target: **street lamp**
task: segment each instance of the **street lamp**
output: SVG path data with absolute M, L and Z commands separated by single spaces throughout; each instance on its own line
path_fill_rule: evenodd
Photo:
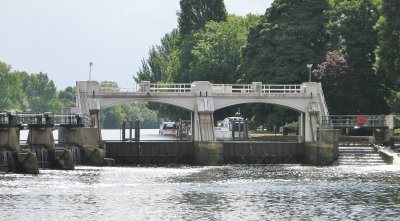
M 85 93 L 89 94 L 90 90 L 90 86 L 91 76 L 91 69 L 93 64 L 91 61 L 89 64 L 89 80 L 87 84 L 87 89 L 86 87 L 87 92 Z
M 309 82 L 311 82 L 311 73 L 312 65 L 314 64 L 307 64 L 307 66 L 309 70 Z
M 91 80 L 91 68 L 93 64 L 91 61 L 89 64 L 89 83 Z

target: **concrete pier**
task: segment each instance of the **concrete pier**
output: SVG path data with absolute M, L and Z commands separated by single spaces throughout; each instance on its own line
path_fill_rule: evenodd
M 222 165 L 224 162 L 224 143 L 222 142 L 195 142 L 194 145 L 194 154 L 195 164 L 200 165 L 214 166 L 218 165 Z
M 13 127 L 9 128 L 9 127 L 5 128 L 0 128 L 0 147 L 5 147 L 6 149 L 7 150 L 15 152 L 19 152 L 19 128 Z
M 15 167 L 17 173 L 32 174 L 38 174 L 39 172 L 38 160 L 37 159 L 36 154 L 33 153 L 29 151 L 20 151 L 22 152 L 15 153 L 15 159 L 17 159 L 13 162 L 16 162 L 16 169 Z
M 302 143 L 288 142 L 254 142 L 250 141 L 232 142 L 161 142 L 150 141 L 146 142 L 107 142 L 107 157 L 114 158 L 117 164 L 137 165 L 138 164 L 184 164 L 208 166 L 214 166 L 226 164 L 267 164 L 290 163 L 303 163 L 304 155 L 304 146 Z
M 49 168 L 54 169 L 74 170 L 74 164 L 72 155 L 70 151 L 65 149 L 55 149 L 55 143 L 52 131 L 52 127 L 36 127 L 38 126 L 29 128 L 28 138 L 27 142 L 31 147 L 36 148 L 45 148 L 47 151 L 49 163 L 48 164 Z
M 11 156 L 10 159 L 7 159 L 7 166 L 10 172 L 22 173 L 31 174 L 38 174 L 39 172 L 38 163 L 37 159 L 36 154 L 29 151 L 24 151 L 19 148 L 19 127 L 12 127 L 9 125 L 11 127 L 4 127 L 0 128 L 0 147 L 4 148 L 4 150 L 9 152 L 8 154 Z
M 53 129 L 49 127 L 45 127 L 47 128 L 29 128 L 29 131 L 27 141 L 28 144 L 36 145 L 41 146 L 49 150 L 53 150 L 55 147 L 55 143 L 53 133 L 52 134 Z
M 339 147 L 339 130 L 335 129 L 324 129 L 320 128 L 317 132 L 317 142 L 305 142 L 304 147 L 304 158 L 305 156 L 304 162 L 308 164 L 316 165 L 321 166 L 328 165 L 332 164 L 338 157 L 339 153 L 338 145 Z
M 102 166 L 104 162 L 104 158 L 106 157 L 106 151 L 102 144 L 101 139 L 98 128 L 88 128 L 80 127 L 76 128 L 60 127 L 59 130 L 59 145 L 74 145 L 81 148 L 83 155 L 82 163 L 89 165 Z

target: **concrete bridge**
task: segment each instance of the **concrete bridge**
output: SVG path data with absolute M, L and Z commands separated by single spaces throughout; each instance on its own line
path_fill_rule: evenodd
M 199 81 L 188 84 L 156 84 L 148 82 L 144 82 L 140 83 L 138 92 L 131 89 L 121 89 L 112 84 L 99 86 L 101 85 L 95 81 L 79 81 L 76 88 L 77 106 L 75 112 L 80 112 L 86 114 L 91 115 L 98 127 L 98 112 L 102 109 L 110 107 L 119 104 L 137 101 L 141 101 L 161 103 L 173 105 L 191 111 L 192 115 L 192 120 L 194 141 L 202 142 L 215 140 L 214 133 L 213 112 L 222 108 L 238 104 L 253 103 L 263 103 L 279 105 L 295 110 L 299 112 L 300 132 L 303 142 L 311 142 L 316 141 L 317 128 L 320 124 L 323 117 L 329 116 L 323 93 L 322 88 L 320 83 L 311 82 L 300 84 L 285 85 L 271 84 L 266 85 L 259 82 L 254 82 L 250 84 L 215 84 L 205 81 Z

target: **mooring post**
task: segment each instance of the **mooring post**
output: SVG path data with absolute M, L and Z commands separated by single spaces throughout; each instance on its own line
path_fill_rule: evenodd
M 125 134 L 126 122 L 124 121 L 123 120 L 121 128 L 122 132 L 122 141 L 123 141 L 127 140 L 125 138 Z
M 184 140 L 183 139 L 183 137 L 182 130 L 183 132 L 182 127 L 182 119 L 180 119 L 179 131 L 180 141 Z
M 140 120 L 135 120 L 135 139 L 136 141 L 140 141 Z
M 132 136 L 133 123 L 131 120 L 129 123 L 129 140 L 132 141 L 132 139 L 133 141 Z

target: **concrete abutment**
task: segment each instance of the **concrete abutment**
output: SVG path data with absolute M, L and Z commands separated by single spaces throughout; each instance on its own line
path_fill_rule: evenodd
M 48 164 L 49 168 L 53 169 L 74 170 L 74 164 L 73 157 L 70 151 L 66 149 L 60 148 L 56 148 L 53 133 L 53 127 L 30 127 L 29 130 L 27 142 L 29 147 L 36 148 L 42 148 L 46 149 L 48 157 Z
M 39 172 L 38 161 L 35 153 L 28 151 L 19 149 L 19 135 L 20 129 L 17 127 L 5 127 L 0 129 L 0 147 L 4 148 L 3 152 L 8 156 L 6 164 L 8 170 L 12 172 L 30 174 L 38 174 Z
M 102 142 L 98 128 L 89 128 L 83 127 L 75 128 L 59 127 L 59 145 L 73 145 L 79 147 L 81 151 L 83 158 L 82 160 L 84 164 L 99 166 L 102 166 L 104 162 L 104 158 L 106 157 L 106 151 Z
M 340 131 L 336 129 L 321 129 L 321 128 L 317 130 L 317 141 L 313 142 L 304 142 L 304 163 L 319 166 L 331 165 L 339 156 L 339 135 Z

